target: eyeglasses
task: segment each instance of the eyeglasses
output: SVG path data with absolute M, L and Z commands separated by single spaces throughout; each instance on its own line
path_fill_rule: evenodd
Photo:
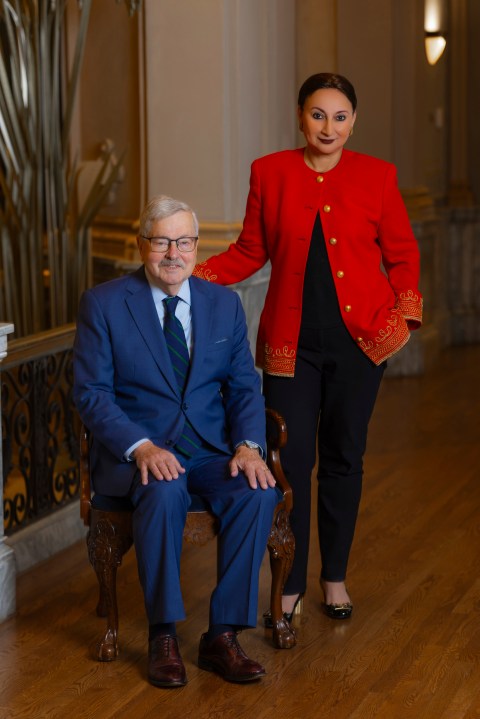
M 198 236 L 192 237 L 181 237 L 177 239 L 171 239 L 164 237 L 148 237 L 141 235 L 140 236 L 144 239 L 150 242 L 151 248 L 153 251 L 161 253 L 166 253 L 169 248 L 171 243 L 175 243 L 179 252 L 192 252 L 195 248 L 196 244 L 198 240 Z

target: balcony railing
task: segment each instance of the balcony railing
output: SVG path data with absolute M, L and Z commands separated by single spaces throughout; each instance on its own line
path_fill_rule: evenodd
M 5 534 L 9 535 L 64 506 L 77 497 L 79 492 L 78 449 L 79 420 L 73 405 L 72 394 L 73 377 L 72 352 L 75 324 L 71 324 L 9 342 L 7 356 L 0 368 L 1 374 L 4 493 L 3 497 Z

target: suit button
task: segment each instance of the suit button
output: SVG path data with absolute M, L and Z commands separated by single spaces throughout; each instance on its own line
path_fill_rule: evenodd
M 352 307 L 349 305 L 345 305 L 344 309 L 347 313 L 351 311 Z
M 171 446 L 173 443 L 173 441 L 169 439 L 165 441 L 165 443 L 167 446 Z
M 337 243 L 337 239 L 333 237 L 329 239 L 329 244 L 332 245 L 336 245 Z
M 188 409 L 188 405 L 185 401 L 182 405 L 182 409 L 186 410 Z
M 357 336 L 356 341 L 359 343 L 363 342 L 363 338 L 362 337 L 358 337 Z
M 343 278 L 344 276 L 344 272 L 340 270 L 336 272 L 336 276 L 339 278 Z
M 322 183 L 324 181 L 324 177 L 322 175 L 318 175 L 320 176 L 317 176 L 316 181 L 318 183 Z
M 331 210 L 331 206 L 329 205 L 324 205 L 324 208 L 323 208 L 326 213 L 329 213 Z

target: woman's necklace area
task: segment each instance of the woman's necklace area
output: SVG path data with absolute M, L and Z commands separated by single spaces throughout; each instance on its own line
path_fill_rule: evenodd
M 323 161 L 321 167 L 317 167 L 314 163 L 310 158 L 308 154 L 306 147 L 303 154 L 305 163 L 309 168 L 318 173 L 323 173 L 327 172 L 331 170 L 339 163 L 341 156 L 341 150 L 338 155 L 333 158 L 328 158 L 329 162 Z

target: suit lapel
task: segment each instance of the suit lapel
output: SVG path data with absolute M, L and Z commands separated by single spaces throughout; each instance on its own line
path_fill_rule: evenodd
M 157 313 L 149 284 L 145 276 L 144 268 L 142 267 L 131 276 L 126 288 L 126 304 L 138 329 L 154 359 L 161 373 L 177 396 L 179 392 L 178 384 L 175 377 L 163 332 Z
M 208 291 L 209 285 L 202 282 L 193 277 L 190 277 L 191 302 L 193 333 L 194 342 L 193 347 L 193 355 L 191 361 L 191 366 L 186 388 L 186 393 L 190 385 L 195 386 L 196 383 L 200 382 L 203 363 L 211 332 L 214 308 L 214 302 Z

